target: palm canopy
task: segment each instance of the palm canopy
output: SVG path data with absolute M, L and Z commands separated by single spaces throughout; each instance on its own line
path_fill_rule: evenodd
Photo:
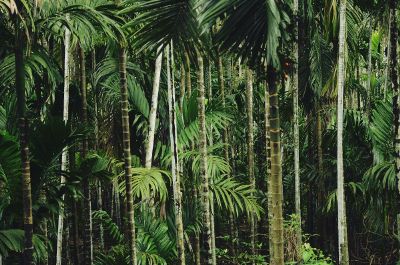
M 205 29 L 210 28 L 215 24 L 217 20 L 220 20 L 215 38 L 218 46 L 221 50 L 237 54 L 237 56 L 246 59 L 253 65 L 260 65 L 260 62 L 265 62 L 274 67 L 279 68 L 281 64 L 278 52 L 278 48 L 281 40 L 286 37 L 284 31 L 289 22 L 289 18 L 283 7 L 285 5 L 283 1 L 246 0 L 235 0 L 231 1 L 227 0 L 219 1 L 201 0 L 199 5 L 203 9 L 199 18 L 201 23 Z
M 196 17 L 195 8 L 196 2 L 193 0 L 152 0 L 148 1 L 144 0 L 128 0 L 124 9 L 120 13 L 130 16 L 131 20 L 126 23 L 123 27 L 129 30 L 129 34 L 133 41 L 133 46 L 139 51 L 146 49 L 155 50 L 160 47 L 164 47 L 173 41 L 176 50 L 187 51 L 192 52 L 193 42 L 197 42 L 199 35 L 199 29 Z

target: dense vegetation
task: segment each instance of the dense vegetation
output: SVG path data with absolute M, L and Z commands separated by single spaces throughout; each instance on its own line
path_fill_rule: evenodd
M 150 264 L 208 265 L 225 264 L 396 264 L 400 257 L 400 211 L 399 207 L 400 177 L 400 110 L 398 70 L 398 0 L 189 0 L 0 0 L 0 265 L 25 264 L 143 265 Z

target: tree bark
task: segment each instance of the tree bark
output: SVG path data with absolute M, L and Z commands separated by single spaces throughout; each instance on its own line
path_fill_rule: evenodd
M 89 265 L 93 264 L 93 238 L 92 219 L 91 198 L 90 185 L 89 180 L 87 176 L 83 176 L 83 191 L 84 201 L 83 200 L 84 229 L 83 239 L 84 245 L 84 264 Z M 87 97 L 86 67 L 86 63 L 85 54 L 83 48 L 79 46 L 78 48 L 79 52 L 80 68 L 80 77 L 81 99 L 81 119 L 83 124 L 87 125 L 88 123 L 87 108 L 88 110 Z M 88 150 L 88 139 L 85 137 L 82 144 L 82 151 L 81 149 L 82 159 L 83 159 L 87 156 Z
M 33 265 L 33 242 L 32 244 L 33 230 L 32 203 L 31 184 L 29 150 L 28 121 L 26 113 L 25 79 L 25 74 L 24 67 L 25 63 L 24 58 L 24 49 L 26 45 L 23 32 L 19 28 L 19 18 L 15 16 L 15 28 L 16 32 L 15 45 L 15 83 L 17 98 L 17 109 L 20 140 L 20 148 L 22 176 L 23 215 L 24 233 L 24 244 L 23 261 L 24 265 Z
M 300 148 L 299 137 L 299 75 L 299 40 L 298 36 L 299 28 L 299 0 L 294 0 L 294 18 L 295 24 L 294 35 L 294 59 L 293 94 L 293 120 L 294 126 L 293 130 L 294 144 L 294 164 L 295 186 L 295 211 L 299 222 L 299 226 L 297 230 L 296 246 L 297 248 L 296 262 L 301 262 L 302 257 L 301 252 L 302 242 L 301 219 L 301 193 L 300 182 L 300 159 L 299 152 Z
M 264 122 L 265 127 L 265 131 L 266 165 L 266 175 L 266 179 L 268 196 L 267 217 L 269 217 L 269 213 L 272 209 L 270 196 L 269 194 L 271 175 L 271 149 L 270 126 L 270 104 L 269 97 L 268 86 L 267 82 L 265 82 L 265 86 L 264 97 L 265 97 L 264 108 L 265 113 L 264 116 L 265 124 Z M 269 255 L 272 256 L 271 252 L 272 248 L 271 231 L 271 219 L 268 218 L 268 229 L 269 251 L 270 251 Z
M 368 121 L 370 116 L 371 110 L 372 95 L 371 86 L 372 66 L 372 38 L 373 34 L 372 23 L 372 18 L 371 18 L 369 23 L 370 36 L 368 54 L 368 67 L 367 72 L 368 70 L 367 76 L 368 74 L 366 90 L 367 90 L 367 99 L 366 110 Z
M 214 215 L 215 217 L 214 201 L 214 197 L 212 191 L 210 194 L 210 217 L 211 233 L 212 255 L 213 262 L 215 265 L 217 261 L 216 256 L 216 239 L 215 224 L 215 220 Z M 212 82 L 211 61 L 209 56 L 207 61 L 208 61 L 206 69 L 206 81 L 207 85 L 206 90 L 206 92 L 208 88 L 208 100 L 211 101 L 212 99 L 213 94 L 212 87 Z M 209 143 L 210 147 L 214 145 L 214 136 L 213 132 L 214 130 L 211 126 L 210 130 Z M 210 184 L 213 185 L 213 178 L 210 178 Z
M 338 233 L 339 255 L 339 265 L 348 265 L 349 261 L 347 231 L 346 208 L 345 202 L 344 179 L 343 152 L 343 135 L 344 105 L 343 103 L 345 83 L 345 60 L 346 26 L 346 0 L 342 0 L 340 6 L 340 15 L 339 38 L 339 50 L 338 73 L 338 86 L 337 129 L 337 192 L 338 214 Z
M 253 105 L 253 73 L 251 69 L 247 69 L 246 76 L 246 99 L 247 107 L 246 105 L 247 113 L 247 149 L 248 167 L 249 181 L 252 189 L 255 189 L 256 183 L 255 184 L 254 161 L 254 128 Z M 252 214 L 250 217 L 250 227 L 251 249 L 251 254 L 256 256 L 256 217 Z M 253 260 L 252 264 L 254 265 L 255 261 Z
M 181 73 L 180 80 L 180 89 L 179 102 L 179 106 L 182 113 L 183 113 L 183 104 L 186 88 L 186 73 L 184 65 L 184 63 L 181 64 L 180 73 Z
M 203 264 L 214 265 L 212 257 L 211 227 L 209 187 L 209 181 L 207 173 L 207 139 L 206 132 L 205 109 L 205 95 L 204 72 L 204 64 L 202 55 L 198 52 L 198 109 L 199 127 L 200 135 L 199 139 L 200 159 L 200 168 L 201 190 L 200 194 L 202 206 L 203 224 Z
M 70 74 L 70 69 L 69 65 L 70 55 L 70 39 L 71 33 L 68 28 L 65 28 L 64 45 L 64 81 L 63 104 L 63 120 L 66 124 L 68 122 L 69 110 L 69 96 Z M 60 212 L 58 218 L 57 236 L 56 249 L 56 265 L 62 265 L 62 252 L 63 238 L 64 216 L 64 202 L 60 209 Z M 61 171 L 64 172 L 68 169 L 68 151 L 65 147 L 62 152 L 61 163 Z M 65 176 L 61 175 L 60 181 L 62 186 L 65 182 Z M 66 195 L 62 195 L 62 201 L 63 203 Z
M 276 81 L 276 74 L 275 70 L 268 66 L 268 76 L 267 78 L 269 91 L 270 113 L 270 135 L 271 157 L 271 171 L 270 178 L 268 183 L 269 203 L 270 208 L 268 212 L 270 223 L 270 261 L 271 265 L 284 265 L 284 249 L 283 226 L 283 217 L 282 210 L 283 196 L 282 173 L 282 168 L 280 134 L 280 125 L 279 104 L 278 91 Z
M 186 90 L 188 98 L 192 97 L 191 96 L 192 89 L 191 82 L 191 70 L 189 54 L 185 51 L 186 70 Z M 204 74 L 203 75 L 204 77 Z
M 397 69 L 397 50 L 398 40 L 397 17 L 397 0 L 390 0 L 389 4 L 390 12 L 390 55 L 389 59 L 390 61 L 390 76 L 391 88 L 393 92 L 393 98 L 392 100 L 393 104 L 394 126 L 395 137 L 394 142 L 395 151 L 396 173 L 397 183 L 398 187 L 398 191 L 400 194 L 400 117 L 399 94 L 398 72 Z M 399 244 L 400 246 L 400 234 L 398 234 L 400 230 L 400 214 L 398 211 L 397 216 L 397 232 Z
M 155 128 L 156 122 L 157 111 L 160 82 L 162 63 L 163 53 L 160 46 L 157 50 L 157 58 L 155 64 L 155 70 L 153 82 L 153 89 L 152 94 L 151 107 L 149 115 L 149 130 L 145 158 L 145 168 L 151 168 L 152 164 L 152 157 L 154 145 Z
M 182 215 L 182 201 L 181 199 L 182 195 L 180 185 L 180 178 L 178 150 L 176 118 L 176 104 L 175 87 L 173 82 L 171 82 L 171 77 L 174 73 L 173 60 L 173 47 L 171 42 L 171 46 L 167 47 L 166 57 L 167 61 L 167 72 L 168 94 L 169 123 L 169 130 L 170 144 L 172 155 L 172 163 L 171 169 L 172 173 L 173 187 L 174 203 L 176 231 L 177 235 L 178 264 L 185 265 L 184 235 Z M 171 48 L 171 52 L 170 54 L 169 48 Z
M 128 99 L 127 74 L 126 67 L 127 58 L 126 51 L 124 47 L 120 46 L 119 51 L 119 70 L 120 78 L 121 100 L 122 128 L 123 139 L 124 161 L 124 170 L 126 189 L 126 203 L 128 218 L 128 232 L 130 256 L 130 261 L 131 265 L 136 265 L 137 261 L 135 232 L 134 203 L 132 189 L 131 155 L 130 142 L 129 106 Z

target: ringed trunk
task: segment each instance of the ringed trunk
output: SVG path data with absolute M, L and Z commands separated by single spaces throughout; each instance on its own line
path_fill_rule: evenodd
M 23 257 L 24 265 L 33 265 L 33 242 L 32 244 L 33 230 L 32 203 L 31 186 L 30 164 L 29 153 L 28 120 L 26 116 L 26 99 L 25 92 L 24 49 L 26 45 L 24 39 L 23 32 L 20 31 L 18 18 L 16 16 L 15 21 L 15 29 L 17 33 L 15 44 L 15 75 L 16 79 L 15 82 L 17 98 L 17 103 L 18 121 L 20 137 L 20 152 L 22 167 L 22 185 L 23 207 L 24 240 L 24 248 Z
M 199 139 L 200 159 L 200 171 L 201 187 L 200 194 L 202 206 L 203 232 L 203 264 L 209 265 L 213 265 L 212 253 L 211 230 L 211 226 L 209 186 L 209 181 L 207 173 L 207 142 L 206 131 L 205 108 L 205 94 L 204 71 L 204 65 L 203 58 L 199 52 L 198 54 L 198 109 L 199 129 L 200 135 Z
M 344 103 L 345 73 L 345 60 L 346 14 L 346 0 L 342 0 L 340 6 L 340 15 L 339 38 L 339 50 L 338 73 L 338 85 L 337 128 L 337 192 L 338 214 L 338 233 L 339 255 L 339 265 L 349 265 L 349 259 L 347 233 L 346 207 L 345 203 L 344 180 L 343 150 L 343 137 Z
M 69 65 L 70 51 L 70 38 L 71 34 L 68 28 L 65 28 L 64 45 L 64 82 L 63 105 L 63 120 L 66 124 L 68 122 L 69 110 L 69 88 L 70 70 Z M 57 236 L 56 251 L 56 265 L 62 265 L 62 250 L 63 238 L 64 216 L 64 205 L 62 205 L 60 211 L 58 218 Z M 68 169 L 68 153 L 67 148 L 64 148 L 62 152 L 61 163 L 61 171 L 64 172 Z M 65 178 L 62 174 L 61 179 L 61 184 L 65 183 Z M 62 202 L 64 202 L 65 196 L 64 194 L 62 197 Z
M 166 56 L 167 58 L 167 72 L 168 94 L 169 123 L 169 128 L 170 144 L 172 155 L 172 163 L 171 169 L 172 173 L 173 187 L 174 202 L 175 218 L 177 237 L 178 263 L 181 265 L 185 265 L 184 234 L 182 214 L 182 201 L 181 199 L 182 195 L 180 185 L 180 176 L 178 150 L 176 118 L 176 104 L 175 87 L 173 81 L 171 83 L 171 73 L 173 76 L 173 47 L 171 43 L 171 46 L 167 48 Z M 170 56 L 169 48 L 171 47 L 171 54 Z
M 270 115 L 269 122 L 270 120 L 270 135 L 271 157 L 271 172 L 268 183 L 269 203 L 270 209 L 268 209 L 268 213 L 270 222 L 270 261 L 271 265 L 284 265 L 284 249 L 283 226 L 283 217 L 282 210 L 283 196 L 282 173 L 282 169 L 280 133 L 280 123 L 279 104 L 278 91 L 276 81 L 276 72 L 270 67 L 268 67 L 268 76 L 267 78 L 269 91 Z

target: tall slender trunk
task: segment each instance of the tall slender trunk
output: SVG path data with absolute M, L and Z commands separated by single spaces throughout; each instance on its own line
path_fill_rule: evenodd
M 93 148 L 97 151 L 99 147 L 99 125 L 98 114 L 99 116 L 98 109 L 98 93 L 95 82 L 94 78 L 94 74 L 96 70 L 96 51 L 94 48 L 91 53 L 91 68 L 92 72 L 91 77 L 91 82 L 93 97 L 94 127 L 94 141 Z M 96 194 L 97 204 L 97 210 L 103 210 L 103 190 L 102 186 L 101 181 L 97 179 L 96 181 L 96 185 L 94 193 Z M 98 234 L 95 235 L 99 241 L 99 245 L 100 251 L 104 251 L 104 229 L 101 223 L 97 225 L 98 229 Z
M 83 192 L 84 200 L 83 204 L 84 226 L 83 243 L 84 241 L 84 264 L 89 265 L 93 264 L 93 238 L 92 219 L 91 198 L 90 185 L 89 180 L 87 176 L 83 176 Z M 87 97 L 87 92 L 86 69 L 86 61 L 85 54 L 83 48 L 79 46 L 78 48 L 79 52 L 80 68 L 80 76 L 81 98 L 81 119 L 83 124 L 87 125 L 88 123 L 87 108 L 88 110 Z M 88 151 L 88 140 L 86 137 L 83 141 L 81 155 L 82 153 L 82 158 L 86 158 Z
M 186 73 L 184 63 L 181 64 L 180 73 L 181 73 L 180 78 L 180 89 L 179 102 L 179 106 L 182 113 L 183 111 L 183 105 L 184 97 L 186 89 Z
M 372 94 L 371 87 L 372 66 L 372 42 L 373 32 L 372 23 L 372 19 L 371 17 L 369 24 L 370 36 L 368 54 L 368 67 L 367 72 L 368 70 L 367 76 L 368 76 L 367 80 L 367 84 L 366 88 L 367 92 L 367 98 L 366 111 L 368 119 L 369 121 L 369 118 L 371 111 Z
M 322 116 L 322 110 L 321 103 L 317 103 L 316 110 L 317 119 L 316 124 L 316 130 L 317 150 L 317 154 L 318 176 L 319 180 L 317 186 L 318 184 L 318 197 L 317 202 L 318 208 L 320 213 L 322 213 L 323 205 L 325 201 L 326 197 L 325 184 L 325 179 L 323 163 L 323 148 L 322 146 L 323 142 L 322 135 L 323 131 Z M 327 234 L 327 225 L 325 216 L 321 216 L 318 221 L 318 223 L 320 238 L 319 242 L 323 249 L 328 249 L 327 239 L 328 241 Z
M 390 73 L 390 65 L 392 45 L 391 46 L 392 34 L 392 24 L 391 26 L 392 20 L 392 12 L 390 12 L 389 17 L 389 23 L 388 29 L 389 27 L 388 38 L 387 48 L 386 63 L 385 75 L 384 92 L 384 99 L 388 98 L 387 97 L 386 94 L 387 96 L 388 81 Z
M 194 252 L 195 264 L 197 265 L 201 265 L 201 250 L 200 241 L 200 237 L 198 233 L 195 233 L 194 240 Z M 193 199 L 195 202 L 195 209 L 198 209 L 199 202 L 198 195 L 198 191 L 197 187 L 194 186 L 193 189 Z M 196 213 L 197 215 L 197 210 Z
M 70 72 L 69 62 L 70 58 L 70 38 L 71 34 L 68 28 L 65 28 L 64 45 L 64 81 L 63 104 L 63 121 L 67 124 L 69 113 L 69 94 Z M 58 218 L 57 236 L 56 251 L 56 265 L 62 265 L 62 250 L 63 238 L 64 216 L 64 205 L 61 205 L 60 212 Z M 61 163 L 61 171 L 64 172 L 68 169 L 68 151 L 65 147 L 62 152 Z M 62 174 L 61 179 L 61 184 L 65 183 L 65 178 Z M 62 197 L 62 202 L 64 202 L 65 196 L 64 194 Z
M 204 72 L 204 64 L 202 55 L 199 52 L 198 57 L 198 109 L 199 127 L 200 135 L 199 139 L 200 159 L 200 167 L 201 189 L 200 193 L 202 206 L 203 224 L 203 248 L 204 252 L 203 257 L 203 264 L 214 265 L 212 257 L 211 227 L 210 218 L 210 212 L 209 181 L 207 173 L 207 139 L 206 132 L 205 109 L 205 95 Z
M 126 190 L 126 199 L 128 219 L 128 233 L 129 231 L 128 239 L 129 237 L 130 261 L 131 265 L 136 265 L 137 261 L 135 233 L 134 206 L 134 203 L 132 189 L 131 154 L 130 145 L 130 134 L 129 111 L 128 94 L 126 65 L 127 59 L 126 51 L 124 47 L 120 46 L 119 49 L 119 70 L 120 78 L 121 100 L 122 128 L 123 141 L 125 178 Z
M 160 84 L 160 80 L 162 64 L 162 60 L 163 54 L 160 46 L 157 50 L 157 58 L 155 64 L 155 70 L 153 82 L 153 89 L 152 94 L 151 107 L 149 115 L 149 130 L 145 158 L 145 168 L 151 168 L 152 164 L 152 158 L 154 143 L 155 130 L 158 101 L 159 90 Z
M 396 170 L 396 175 L 398 187 L 398 191 L 400 194 L 400 119 L 399 92 L 398 74 L 397 65 L 397 48 L 398 40 L 397 17 L 397 10 L 396 10 L 398 2 L 397 0 L 390 0 L 389 4 L 390 12 L 390 32 L 391 30 L 390 45 L 391 48 L 390 53 L 390 74 L 391 88 L 393 93 L 393 97 L 392 101 L 393 103 L 394 125 L 395 138 L 394 141 L 395 152 Z M 400 230 L 400 214 L 398 211 L 397 216 L 397 234 Z M 398 240 L 400 246 L 400 234 L 398 234 Z
M 15 14 L 15 29 L 16 33 L 15 44 L 15 68 L 16 72 L 15 79 L 16 77 L 15 83 L 17 98 L 17 109 L 20 138 L 20 151 L 22 166 L 22 185 L 23 207 L 24 240 L 24 253 L 23 257 L 24 265 L 33 265 L 33 242 L 32 244 L 33 230 L 32 203 L 31 185 L 30 166 L 29 152 L 28 121 L 26 114 L 25 78 L 24 65 L 25 65 L 24 58 L 24 49 L 26 46 L 24 32 L 19 29 L 19 19 Z
M 186 81 L 186 91 L 188 99 L 191 97 L 192 88 L 191 87 L 191 74 L 190 59 L 188 53 L 185 51 Z M 201 263 L 201 254 L 200 239 L 200 235 L 196 233 L 194 237 L 194 243 L 195 247 L 194 252 L 196 265 L 200 265 Z M 194 199 L 196 202 L 196 206 L 197 204 L 199 199 L 198 198 L 198 194 L 197 187 L 194 187 Z M 204 85 L 204 70 L 203 72 L 203 87 Z M 190 149 L 194 150 L 194 145 L 192 145 Z M 203 205 L 200 201 L 200 205 L 202 206 Z M 200 197 L 201 195 L 201 190 L 200 192 Z M 198 209 L 197 206 L 196 209 Z
M 185 51 L 186 70 L 186 91 L 189 98 L 191 97 L 192 88 L 191 83 L 191 70 L 189 54 Z
M 177 240 L 178 260 L 178 264 L 185 265 L 184 235 L 182 215 L 182 201 L 181 199 L 182 195 L 180 185 L 180 179 L 178 147 L 177 137 L 176 114 L 176 105 L 175 86 L 172 80 L 171 83 L 171 77 L 174 73 L 173 60 L 173 47 L 171 42 L 171 46 L 167 47 L 166 55 L 167 61 L 167 72 L 168 94 L 169 123 L 169 129 L 170 143 L 172 155 L 172 165 L 171 172 L 172 170 L 173 190 L 174 200 L 175 220 L 177 232 Z M 171 51 L 169 50 L 171 47 Z
M 343 103 L 345 83 L 345 71 L 346 27 L 346 0 L 342 0 L 340 6 L 340 15 L 339 38 L 339 50 L 338 73 L 338 86 L 337 129 L 337 192 L 338 214 L 338 233 L 339 255 L 339 265 L 349 265 L 349 259 L 347 233 L 346 207 L 345 202 L 344 179 L 343 152 L 343 133 L 344 107 Z
M 253 73 L 251 69 L 247 69 L 246 74 L 246 85 L 247 121 L 247 147 L 248 155 L 247 153 L 248 163 L 248 167 L 249 181 L 252 189 L 255 189 L 256 183 L 255 184 L 254 161 L 254 128 L 253 105 Z M 252 255 L 256 255 L 256 219 L 254 215 L 250 215 L 250 227 L 251 247 L 251 251 Z M 255 265 L 255 260 L 251 263 Z
M 271 156 L 271 173 L 269 177 L 270 178 L 268 183 L 269 203 L 270 209 L 268 209 L 269 219 L 271 223 L 270 226 L 270 261 L 271 265 L 284 265 L 284 249 L 283 226 L 283 217 L 282 210 L 283 196 L 282 173 L 282 169 L 280 133 L 280 124 L 279 103 L 278 88 L 276 82 L 276 72 L 270 67 L 268 67 L 268 78 L 267 76 L 269 92 L 270 113 L 270 134 Z
M 218 56 L 217 61 L 218 82 L 219 86 L 220 94 L 222 101 L 223 108 L 227 107 L 226 106 L 225 84 L 224 77 L 224 70 L 222 58 L 221 56 Z M 234 225 L 235 225 L 234 221 L 234 217 L 233 213 L 229 213 L 230 233 L 230 248 L 231 254 L 234 258 L 235 260 L 236 254 L 236 250 L 234 241 L 234 232 L 235 230 Z M 222 142 L 224 145 L 224 158 L 227 163 L 230 164 L 229 154 L 228 135 L 228 128 L 224 127 L 223 132 Z M 231 65 L 229 65 L 228 71 L 231 71 Z M 228 78 L 232 78 L 232 76 L 228 75 Z M 231 81 L 231 86 L 232 84 L 232 79 Z
M 297 230 L 297 240 L 296 244 L 297 250 L 296 261 L 300 262 L 302 258 L 301 251 L 302 242 L 301 221 L 301 200 L 300 177 L 300 159 L 299 152 L 300 148 L 299 137 L 299 85 L 299 40 L 298 36 L 299 28 L 299 0 L 294 0 L 294 18 L 295 22 L 294 37 L 294 64 L 293 87 L 293 120 L 294 126 L 293 130 L 294 144 L 294 164 L 295 186 L 295 211 L 300 224 Z
M 266 176 L 267 190 L 269 195 L 269 193 L 271 176 L 271 149 L 270 126 L 270 104 L 269 97 L 268 86 L 267 82 L 265 82 L 265 86 L 264 97 L 265 97 L 264 108 L 265 113 L 264 116 L 265 124 L 264 122 L 265 128 L 265 132 L 266 164 L 265 168 Z M 271 219 L 268 218 L 268 228 L 269 250 L 271 251 L 272 249 L 271 224 Z M 270 196 L 268 195 L 267 217 L 269 217 L 269 213 L 272 209 Z M 268 254 L 272 256 L 271 252 Z
M 211 233 L 212 255 L 212 259 L 215 265 L 217 261 L 216 256 L 216 233 L 215 229 L 214 206 L 214 198 L 213 193 L 210 193 L 210 217 Z M 208 100 L 211 101 L 212 99 L 213 94 L 212 87 L 212 81 L 211 62 L 210 57 L 208 57 L 206 71 L 206 92 L 208 88 Z M 210 132 L 209 142 L 210 146 L 214 146 L 214 137 L 213 132 L 214 130 L 211 125 Z M 210 178 L 210 185 L 213 185 L 213 178 Z

